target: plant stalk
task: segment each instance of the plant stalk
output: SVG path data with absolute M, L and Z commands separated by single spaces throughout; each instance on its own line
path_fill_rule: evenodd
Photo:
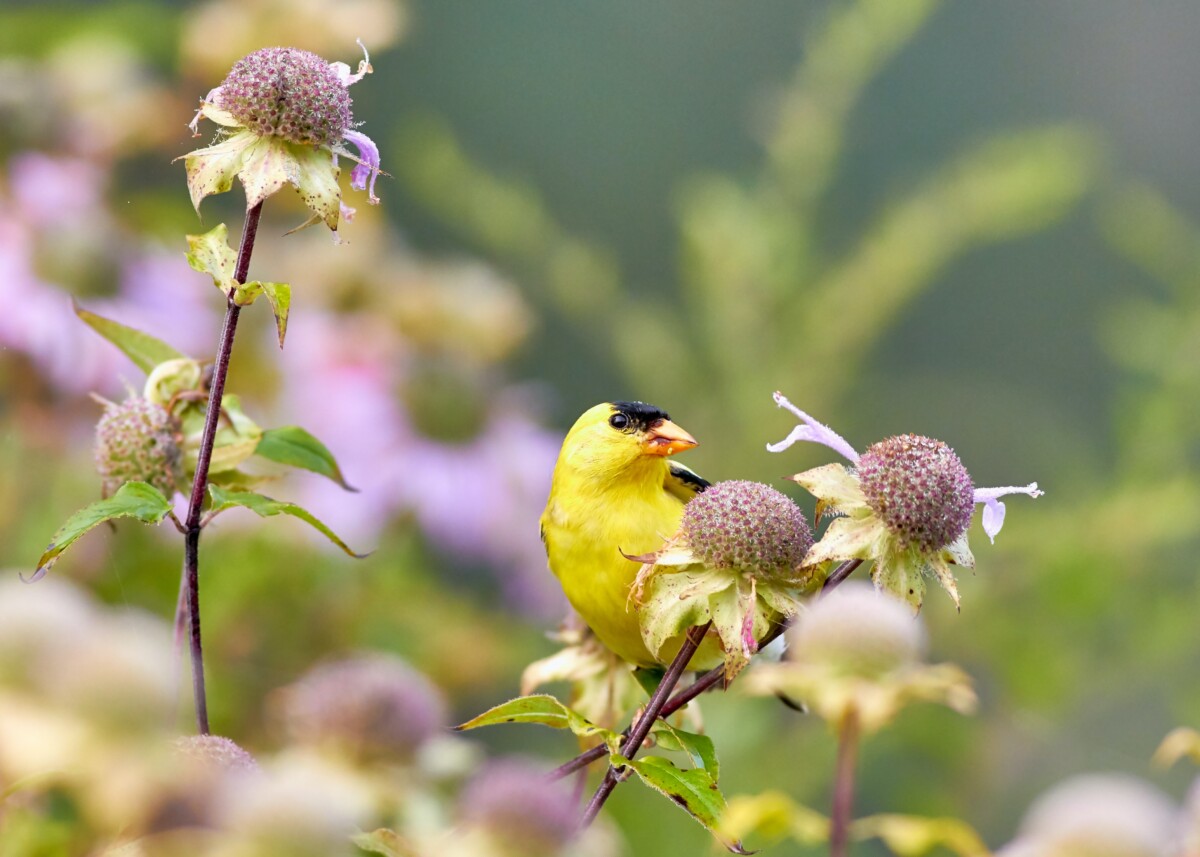
M 641 747 L 656 720 L 661 716 L 670 696 L 711 625 L 708 621 L 703 625 L 690 628 L 680 649 L 663 677 L 641 716 L 633 726 L 629 735 L 620 748 L 621 755 L 632 760 Z M 586 827 L 591 824 L 619 782 L 617 770 L 610 766 L 585 810 L 581 826 Z
M 847 857 L 854 792 L 854 781 L 860 734 L 857 714 L 852 708 L 845 717 L 840 727 L 830 824 L 830 857 Z
M 199 539 L 201 531 L 201 517 L 215 440 L 222 409 L 222 401 L 240 310 L 231 295 L 227 299 L 226 313 L 220 336 L 208 398 L 208 403 L 185 525 L 184 582 L 186 608 L 190 623 L 190 649 L 194 700 L 198 734 L 209 734 L 199 603 Z M 259 203 L 247 210 L 234 276 L 239 284 L 245 284 L 263 205 Z

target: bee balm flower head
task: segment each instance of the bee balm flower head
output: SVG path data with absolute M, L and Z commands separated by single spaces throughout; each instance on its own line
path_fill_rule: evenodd
M 103 494 L 108 497 L 129 481 L 145 481 L 170 498 L 182 478 L 182 452 L 180 446 L 180 427 L 178 422 L 163 406 L 137 396 L 131 396 L 120 404 L 105 402 L 105 412 L 96 426 L 94 457 L 97 469 L 103 480 Z
M 787 497 L 770 486 L 745 480 L 717 483 L 688 502 L 678 531 L 658 553 L 635 558 L 645 563 L 631 595 L 640 605 L 643 640 L 651 651 L 659 654 L 667 642 L 687 630 L 687 626 L 711 620 L 724 648 L 726 675 L 730 678 L 743 668 L 758 648 L 759 643 L 780 618 L 797 612 L 799 596 L 818 581 L 804 562 L 812 543 L 812 532 L 800 509 Z
M 345 63 L 328 63 L 313 53 L 293 48 L 277 47 L 259 50 L 237 61 L 223 83 L 207 95 L 190 126 L 196 134 L 201 116 L 221 126 L 223 134 L 213 145 L 185 155 L 189 187 L 196 210 L 205 196 L 230 190 L 234 176 L 244 185 L 249 209 L 289 183 L 296 188 L 313 214 L 309 223 L 322 221 L 336 231 L 339 217 L 353 212 L 342 204 L 337 180 L 339 155 L 357 162 L 350 179 L 352 188 L 369 191 L 369 202 L 377 204 L 373 185 L 380 172 L 378 147 L 354 126 L 348 88 L 372 70 L 366 58 L 353 75 Z M 347 143 L 358 149 L 356 154 L 346 148 Z
M 1020 492 L 1036 498 L 1042 494 L 1035 483 L 1022 487 L 974 488 L 970 476 L 954 451 L 942 441 L 911 434 L 892 437 L 872 445 L 862 456 L 830 427 L 823 425 L 776 393 L 775 401 L 802 421 L 783 442 L 768 445 L 768 450 L 779 453 L 798 441 L 816 442 L 832 448 L 848 459 L 852 466 L 832 463 L 791 477 L 818 498 L 818 511 L 839 515 L 807 557 L 807 565 L 856 559 L 873 561 L 872 575 L 877 587 L 891 591 L 919 609 L 922 604 L 926 577 L 934 576 L 958 604 L 956 581 L 948 565 L 975 566 L 966 537 L 975 504 L 984 504 L 983 527 L 993 541 L 1003 525 L 1005 508 L 999 497 Z

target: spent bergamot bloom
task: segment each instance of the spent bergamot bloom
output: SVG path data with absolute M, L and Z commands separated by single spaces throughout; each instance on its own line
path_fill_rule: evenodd
M 196 210 L 207 195 L 229 191 L 236 176 L 245 189 L 248 210 L 288 184 L 294 186 L 313 215 L 304 226 L 320 221 L 336 232 L 340 215 L 349 218 L 354 212 L 342 203 L 339 185 L 339 156 L 355 161 L 350 187 L 367 191 L 370 204 L 378 203 L 373 184 L 380 173 L 379 149 L 370 138 L 355 128 L 348 88 L 372 70 L 366 52 L 355 73 L 344 62 L 329 63 L 312 53 L 294 48 L 276 47 L 258 50 L 237 61 L 223 83 L 206 95 L 190 126 L 197 137 L 199 119 L 206 118 L 221 126 L 221 134 L 213 144 L 184 156 L 190 194 Z
M 630 596 L 638 602 L 643 640 L 657 656 L 667 642 L 688 628 L 711 620 L 723 646 L 727 681 L 736 675 L 757 651 L 760 642 L 774 625 L 797 612 L 800 596 L 821 582 L 805 559 L 813 541 L 811 529 L 799 507 L 779 491 L 762 483 L 736 480 L 714 484 L 686 504 L 679 531 L 658 552 L 637 558 L 644 563 Z
M 940 440 L 912 434 L 891 437 L 874 444 L 861 455 L 838 434 L 799 409 L 778 392 L 773 395 L 777 404 L 795 414 L 802 422 L 782 441 L 766 448 L 779 453 L 799 441 L 815 442 L 830 447 L 849 460 L 850 466 L 832 463 L 790 477 L 818 498 L 817 513 L 838 515 L 807 557 L 809 566 L 856 559 L 873 561 L 871 575 L 877 587 L 893 592 L 918 610 L 923 602 L 926 576 L 933 576 L 959 605 L 959 598 L 951 564 L 973 569 L 975 561 L 966 538 L 975 505 L 984 504 L 983 527 L 992 542 L 1004 523 L 1005 507 L 1000 497 L 1019 493 L 1038 498 L 1042 493 L 1036 483 L 1018 487 L 976 488 L 956 452 Z

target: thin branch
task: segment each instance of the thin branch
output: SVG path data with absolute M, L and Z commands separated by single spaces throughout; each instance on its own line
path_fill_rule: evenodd
M 673 691 L 711 625 L 708 621 L 703 625 L 690 628 L 679 651 L 666 672 L 642 714 L 633 727 L 629 736 L 621 746 L 621 755 L 632 760 L 637 754 L 655 722 L 660 716 Z M 581 826 L 586 828 L 594 820 L 619 781 L 617 770 L 610 766 L 604 778 L 585 810 Z
M 221 415 L 224 390 L 240 309 L 230 296 L 227 300 L 227 307 L 216 357 L 186 522 L 184 570 L 187 610 L 190 621 L 190 647 L 194 697 L 199 734 L 209 734 L 199 607 L 199 539 L 201 531 L 201 517 L 217 430 Z M 263 204 L 259 202 L 247 211 L 234 277 L 238 283 L 245 283 Z

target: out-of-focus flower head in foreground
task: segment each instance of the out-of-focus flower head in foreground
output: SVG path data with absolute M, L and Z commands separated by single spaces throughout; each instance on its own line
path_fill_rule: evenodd
M 841 437 L 775 392 L 775 401 L 803 421 L 782 442 L 767 445 L 770 451 L 779 453 L 798 441 L 816 442 L 832 448 L 851 462 L 851 468 L 841 464 L 824 465 L 790 477 L 818 498 L 817 512 L 839 515 L 807 557 L 809 566 L 832 561 L 873 560 L 872 577 L 877 587 L 890 591 L 919 609 L 923 601 L 926 575 L 934 577 L 959 605 L 959 598 L 951 563 L 973 569 L 975 561 L 966 538 L 975 504 L 984 504 L 983 527 L 992 541 L 1003 525 L 1006 508 L 999 498 L 1009 494 L 1042 495 L 1035 482 L 1022 487 L 976 488 L 958 456 L 944 442 L 912 434 L 892 437 L 876 443 L 861 455 Z
M 1102 855 L 1106 857 L 1162 857 L 1171 853 L 1179 821 L 1177 810 L 1166 796 L 1150 784 L 1131 776 L 1112 774 L 1090 774 L 1077 776 L 1060 783 L 1038 799 L 1024 816 L 1018 838 L 996 853 L 1002 857 L 1075 857 L 1079 855 Z
M 214 144 L 184 156 L 191 198 L 196 209 L 207 195 L 229 191 L 236 176 L 246 191 L 248 210 L 290 183 L 294 186 L 313 215 L 306 225 L 320 221 L 336 232 L 340 216 L 352 217 L 353 211 L 342 204 L 338 181 L 340 156 L 356 162 L 350 181 L 353 189 L 368 191 L 370 203 L 378 203 L 373 187 L 380 172 L 378 147 L 354 126 L 348 87 L 372 71 L 366 52 L 355 73 L 343 62 L 328 63 L 312 52 L 285 47 L 259 49 L 236 62 L 223 83 L 205 96 L 191 126 L 197 136 L 201 116 L 221 125 L 222 133 Z M 346 143 L 356 147 L 357 154 L 346 148 Z

